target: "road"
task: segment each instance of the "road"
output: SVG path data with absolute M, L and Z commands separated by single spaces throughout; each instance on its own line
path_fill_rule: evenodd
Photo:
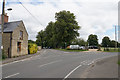
M 96 52 L 67 52 L 56 50 L 50 49 L 46 49 L 41 51 L 43 52 L 39 55 L 33 57 L 18 61 L 6 64 L 2 66 L 3 74 L 2 72 L 2 77 L 5 78 L 63 78 L 63 80 L 67 79 L 68 78 L 82 78 L 81 76 L 86 69 L 93 63 L 97 60 L 98 60 L 114 56 L 116 56 L 118 53 Z

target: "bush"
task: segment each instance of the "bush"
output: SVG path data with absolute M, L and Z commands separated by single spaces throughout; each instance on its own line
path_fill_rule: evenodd
M 7 56 L 4 51 L 3 49 L 2 52 L 2 59 L 6 59 L 7 57 Z
M 28 46 L 28 52 L 29 54 L 33 54 L 37 52 L 38 49 L 36 44 L 34 43 L 29 43 Z

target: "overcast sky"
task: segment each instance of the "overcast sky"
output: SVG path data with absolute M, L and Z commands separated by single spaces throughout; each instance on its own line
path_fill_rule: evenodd
M 55 21 L 55 13 L 64 10 L 69 11 L 75 15 L 76 17 L 76 19 L 81 27 L 80 31 L 79 29 L 80 37 L 86 40 L 87 40 L 89 34 L 94 34 L 98 35 L 99 43 L 101 43 L 102 39 L 104 36 L 108 36 L 112 39 L 114 39 L 114 26 L 118 24 L 118 1 L 120 0 L 24 0 L 20 0 L 27 9 L 34 15 L 36 19 L 33 18 L 23 7 L 19 2 L 19 0 L 9 0 L 9 2 L 6 2 L 6 9 L 9 8 L 12 8 L 13 10 L 8 12 L 7 10 L 6 10 L 6 14 L 7 12 L 9 17 L 9 22 L 12 21 L 14 21 L 23 20 L 26 28 L 28 32 L 29 36 L 29 39 L 36 40 L 36 38 L 37 32 L 38 32 L 43 29 L 45 29 L 46 25 L 51 21 Z M 2 12 L 1 8 L 2 0 L 0 3 L 0 13 Z

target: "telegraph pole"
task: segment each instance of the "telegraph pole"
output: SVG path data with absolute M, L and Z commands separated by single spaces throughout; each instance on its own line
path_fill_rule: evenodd
M 3 42 L 2 44 L 3 33 L 4 23 L 4 19 L 5 7 L 5 0 L 3 0 L 2 9 L 2 18 L 1 22 L 2 20 L 1 25 L 1 50 L 3 50 Z
M 116 30 L 117 32 L 116 28 L 116 24 L 115 26 L 115 48 L 117 48 L 117 33 Z

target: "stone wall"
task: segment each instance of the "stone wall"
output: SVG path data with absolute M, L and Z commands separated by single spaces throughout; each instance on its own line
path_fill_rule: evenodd
M 18 26 L 20 27 L 18 27 L 13 31 L 12 36 L 13 37 L 12 40 L 12 52 L 11 50 L 12 54 L 12 57 L 17 56 L 25 55 L 28 54 L 28 35 L 23 23 L 22 23 Z M 17 42 L 21 42 L 21 50 L 19 53 L 17 50 Z M 20 31 L 23 31 L 23 40 L 20 39 Z
M 2 42 L 3 40 L 2 44 L 3 42 L 3 47 L 5 54 L 9 55 L 8 54 L 8 51 L 10 54 L 10 43 L 11 33 L 3 33 Z

